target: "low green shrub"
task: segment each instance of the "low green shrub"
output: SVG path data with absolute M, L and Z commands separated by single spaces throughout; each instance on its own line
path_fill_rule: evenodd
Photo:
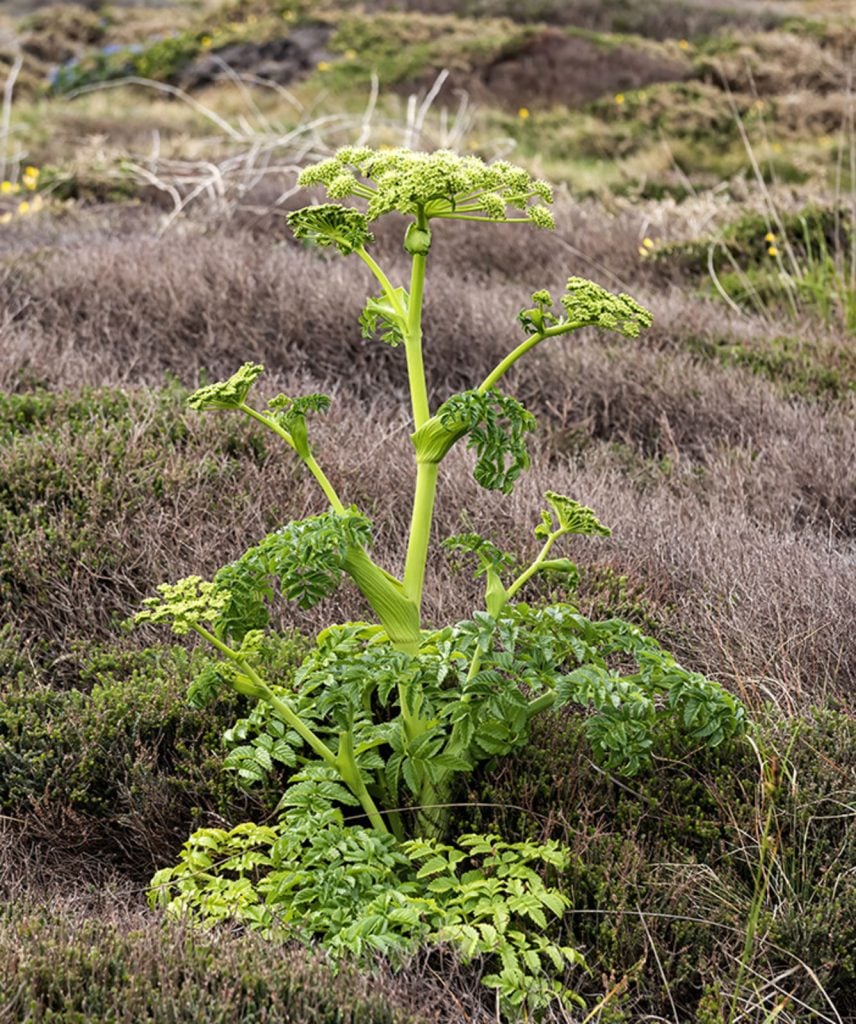
M 302 950 L 236 932 L 190 933 L 178 924 L 167 927 L 140 914 L 119 913 L 108 919 L 86 918 L 81 912 L 7 907 L 0 914 L 0 1017 L 5 1020 L 46 1024 L 140 1024 L 143 1020 L 164 1024 L 342 1024 L 413 1024 L 416 1000 L 386 980 L 366 976 L 344 966 L 337 974 L 325 963 Z
M 220 484 L 239 476 L 249 464 L 264 461 L 267 443 L 244 424 L 224 421 L 199 433 L 182 408 L 185 391 L 173 384 L 159 390 L 84 389 L 59 394 L 42 390 L 0 395 L 0 619 L 8 622 L 41 665 L 52 665 L 51 685 L 77 685 L 77 668 L 70 649 L 114 635 L 116 622 L 138 594 L 152 585 L 159 546 L 170 541 L 142 524 L 178 500 L 199 500 L 201 509 L 214 511 L 221 507 Z M 127 559 L 125 548 L 142 533 L 145 539 L 135 560 Z M 165 450 L 172 454 L 165 465 L 161 458 Z
M 446 69 L 467 72 L 486 66 L 505 52 L 519 48 L 535 31 L 530 27 L 521 27 L 505 20 L 482 19 L 474 20 L 454 16 L 442 17 L 391 13 L 350 13 L 342 16 L 330 41 L 330 49 L 341 58 L 321 69 L 325 78 L 332 86 L 343 88 L 369 84 L 372 74 L 377 75 L 381 85 L 390 86 L 413 81 Z
M 25 823 L 30 833 L 48 838 L 67 850 L 85 848 L 131 872 L 145 872 L 176 847 L 191 820 L 203 822 L 208 814 L 235 819 L 274 805 L 277 797 L 265 786 L 248 798 L 236 773 L 222 774 L 223 731 L 236 715 L 238 697 L 225 693 L 202 713 L 189 709 L 183 698 L 191 679 L 211 662 L 205 655 L 176 646 L 135 650 L 103 648 L 79 654 L 79 688 L 58 690 L 22 669 L 6 678 L 0 691 L 0 812 Z M 264 654 L 272 673 L 282 679 L 292 673 L 303 645 L 300 639 L 282 636 Z
M 856 228 L 852 212 L 842 203 L 824 206 L 812 205 L 792 214 L 777 209 L 768 198 L 766 213 L 746 215 L 724 229 L 716 238 L 668 245 L 653 253 L 653 259 L 681 269 L 698 282 L 706 282 L 711 294 L 767 318 L 784 316 L 798 321 L 810 314 L 851 334 L 856 334 Z

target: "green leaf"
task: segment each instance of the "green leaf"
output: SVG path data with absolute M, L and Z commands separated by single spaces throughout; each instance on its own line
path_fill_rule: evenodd
M 309 608 L 333 592 L 340 582 L 343 564 L 349 549 L 367 546 L 371 539 L 371 523 L 353 507 L 342 514 L 331 511 L 296 521 L 269 535 L 235 562 L 219 571 L 215 578 L 217 585 L 227 590 L 230 598 L 223 611 L 223 622 L 231 633 L 240 633 L 266 615 L 264 605 L 273 595 L 271 580 L 278 580 L 284 596 L 304 608 Z
M 331 400 L 329 396 L 318 393 L 311 393 L 306 395 L 293 398 L 280 394 L 268 402 L 268 406 L 274 414 L 273 419 L 291 436 L 296 452 L 304 459 L 308 458 L 310 453 L 306 423 L 307 413 L 324 413 L 330 408 Z
M 553 302 L 550 293 L 544 288 L 532 294 L 532 301 L 535 307 L 521 310 L 517 317 L 527 335 L 538 334 L 559 322 L 557 317 L 552 311 Z
M 434 856 L 425 862 L 421 867 L 417 873 L 417 878 L 424 878 L 449 870 L 449 864 L 447 859 L 441 856 Z
M 476 570 L 473 577 L 477 578 L 492 569 L 498 574 L 513 569 L 517 563 L 516 557 L 499 549 L 492 541 L 474 532 L 468 532 L 449 537 L 442 542 L 442 546 L 447 552 L 454 553 L 459 552 L 472 555 L 476 558 Z M 463 560 L 459 558 L 452 562 L 454 568 L 458 569 L 463 567 Z
M 510 493 L 517 478 L 530 464 L 525 435 L 535 429 L 535 418 L 516 400 L 493 388 L 484 393 L 476 390 L 467 391 L 450 397 L 438 409 L 437 416 L 445 429 L 469 434 L 467 447 L 476 450 L 477 455 L 474 478 L 486 489 Z
M 405 289 L 400 287 L 393 290 L 398 302 L 398 310 L 385 293 L 375 298 L 369 298 L 360 316 L 360 325 L 363 338 L 370 340 L 376 337 L 391 347 L 396 347 L 403 342 L 409 297 Z

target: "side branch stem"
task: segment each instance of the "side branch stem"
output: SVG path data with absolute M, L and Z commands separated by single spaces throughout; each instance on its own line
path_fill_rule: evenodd
M 584 325 L 573 323 L 563 323 L 531 335 L 510 353 L 495 367 L 478 388 L 479 393 L 484 393 L 494 386 L 497 382 L 517 360 L 545 339 L 575 330 Z
M 384 271 L 363 246 L 355 250 L 355 252 L 369 268 L 380 284 L 385 295 L 388 299 L 398 315 L 403 319 L 405 315 L 405 310 L 403 309 L 392 285 Z
M 388 831 L 383 818 L 363 782 L 354 758 L 352 745 L 345 745 L 343 757 L 339 757 L 309 728 L 286 700 L 275 695 L 266 682 L 243 657 L 208 630 L 197 624 L 193 624 L 194 630 L 238 666 L 251 684 L 246 694 L 266 702 L 280 719 L 293 728 L 316 754 L 329 765 L 334 768 L 359 800 L 373 826 L 381 831 Z
M 340 515 L 345 514 L 345 508 L 331 483 L 311 453 L 306 457 L 300 457 L 318 483 L 334 511 Z M 270 417 L 254 409 L 243 402 L 239 407 L 241 411 L 265 426 L 284 440 L 290 447 L 296 451 L 296 446 L 291 435 Z

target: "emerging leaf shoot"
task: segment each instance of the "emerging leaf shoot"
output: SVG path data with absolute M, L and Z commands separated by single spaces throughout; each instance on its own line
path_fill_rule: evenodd
M 474 555 L 477 561 L 476 578 L 491 569 L 498 573 L 513 569 L 517 562 L 516 557 L 503 551 L 486 538 L 475 532 L 469 532 L 452 536 L 443 541 L 443 547 L 450 553 L 459 552 Z M 454 564 L 456 568 L 460 567 L 461 563 L 460 557 Z
M 329 396 L 317 392 L 295 398 L 291 398 L 281 394 L 268 402 L 268 406 L 274 413 L 274 420 L 291 436 L 296 452 L 305 460 L 310 454 L 306 421 L 306 413 L 323 413 L 328 410 L 331 402 Z
M 525 435 L 535 429 L 535 417 L 517 400 L 494 389 L 484 392 L 472 390 L 452 396 L 439 407 L 437 415 L 442 425 L 449 430 L 462 430 L 468 434 L 468 448 L 475 448 L 477 456 L 474 478 L 486 489 L 510 493 L 517 478 L 530 464 Z
M 377 336 L 383 342 L 391 347 L 396 347 L 404 341 L 404 332 L 406 328 L 406 313 L 408 306 L 408 295 L 404 288 L 399 287 L 393 290 L 398 304 L 398 310 L 386 295 L 382 294 L 375 298 L 369 298 L 360 316 L 359 322 L 363 339 L 369 340 Z
M 204 386 L 190 395 L 187 401 L 190 407 L 200 411 L 237 409 L 244 403 L 253 383 L 264 371 L 264 365 L 246 362 L 227 380 Z

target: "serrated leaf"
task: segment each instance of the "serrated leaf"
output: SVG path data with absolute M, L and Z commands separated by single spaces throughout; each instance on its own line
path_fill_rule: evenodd
M 384 292 L 376 298 L 369 298 L 360 316 L 359 320 L 363 339 L 371 340 L 376 337 L 391 347 L 396 347 L 404 341 L 404 332 L 406 328 L 406 314 L 409 298 L 404 288 L 394 288 L 398 309 Z
M 448 861 L 443 856 L 435 856 L 426 861 L 421 867 L 417 873 L 417 878 L 425 878 L 443 871 L 447 871 L 449 867 Z
M 451 396 L 436 412 L 440 422 L 449 431 L 465 431 L 468 436 L 467 448 L 476 450 L 475 480 L 487 489 L 510 493 L 517 478 L 530 464 L 525 435 L 535 429 L 535 418 L 516 400 L 493 388 L 484 393 L 474 390 Z

